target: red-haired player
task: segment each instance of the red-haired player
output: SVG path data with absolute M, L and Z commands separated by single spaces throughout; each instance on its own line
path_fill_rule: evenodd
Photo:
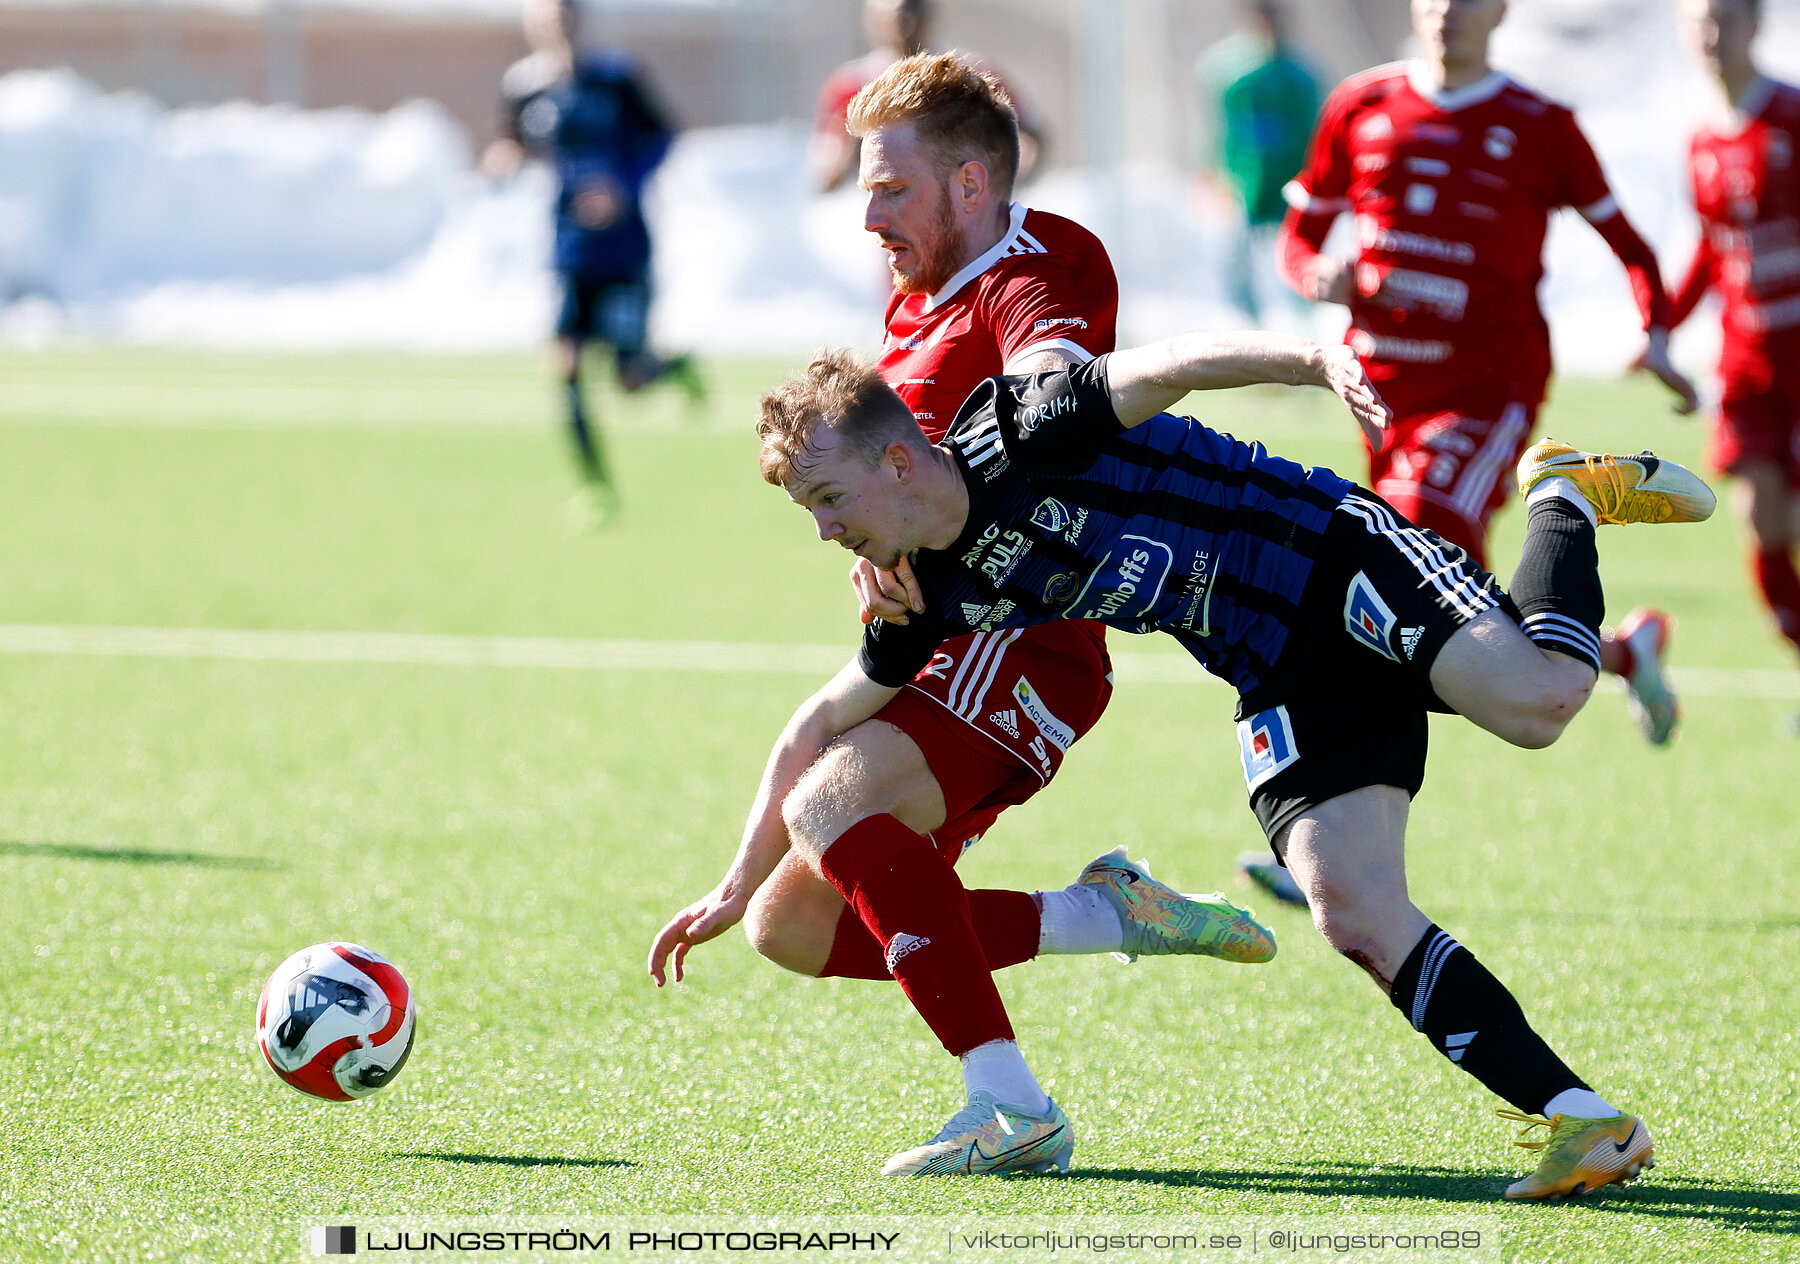
M 1112 692 L 1102 625 L 1073 620 L 1031 628 L 965 633 L 939 645 L 923 668 L 876 713 L 857 712 L 856 688 L 865 678 L 855 661 L 798 709 L 776 743 L 737 852 L 720 883 L 665 924 L 650 949 L 649 973 L 660 984 L 670 958 L 679 981 L 687 951 L 740 921 L 762 955 L 803 975 L 895 980 L 948 1052 L 961 1060 L 967 1102 L 932 1141 L 894 1156 L 883 1170 L 889 1176 L 1067 1169 L 1075 1130 L 1024 1061 L 991 971 L 1046 953 L 1198 953 L 1242 961 L 1266 961 L 1275 951 L 1270 934 L 1220 897 L 1184 897 L 1117 851 L 1090 862 L 1067 889 L 1044 891 L 966 890 L 952 866 L 1008 805 L 1025 801 L 1054 776 L 1068 748 L 1098 719 Z M 1009 101 L 993 77 L 955 55 L 918 55 L 894 64 L 850 102 L 849 129 L 861 139 L 860 184 L 869 192 L 864 224 L 888 251 L 894 282 L 879 373 L 926 435 L 940 440 L 975 386 L 996 374 L 1048 372 L 1084 363 L 1113 348 L 1118 286 L 1102 243 L 1076 224 L 1011 201 L 1018 162 L 1017 124 Z M 866 539 L 838 538 L 855 552 L 865 612 L 905 625 L 908 606 L 883 592 Z M 999 535 L 970 551 L 994 575 L 1021 564 L 1031 545 Z M 825 854 L 789 847 L 795 824 L 826 819 L 846 825 Z M 1088 515 L 1061 519 L 1046 501 L 1043 529 L 1080 539 Z M 898 594 L 911 573 L 887 581 Z

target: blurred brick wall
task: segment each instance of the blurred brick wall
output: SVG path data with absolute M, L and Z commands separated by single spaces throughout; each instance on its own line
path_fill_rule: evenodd
M 514 20 L 494 16 L 281 4 L 257 12 L 157 1 L 12 5 L 0 0 L 0 71 L 66 65 L 105 89 L 138 88 L 169 104 L 285 99 L 314 107 L 354 105 L 383 110 L 412 97 L 435 98 L 463 123 L 477 146 L 494 133 L 499 75 L 525 48 Z M 993 57 L 1047 125 L 1051 166 L 1081 161 L 1104 149 L 1095 115 L 1082 106 L 1083 62 L 1094 20 L 1116 20 L 1128 65 L 1114 113 L 1122 156 L 1185 162 L 1200 124 L 1189 77 L 1194 56 L 1233 27 L 1233 0 L 939 0 L 935 44 L 979 50 Z M 589 35 L 636 52 L 670 114 L 683 127 L 809 118 L 817 87 L 832 66 L 863 51 L 856 0 L 766 0 L 756 5 L 702 9 L 608 0 L 590 14 Z M 1331 80 L 1393 55 L 1406 29 L 1406 7 L 1397 0 L 1290 0 L 1298 43 Z

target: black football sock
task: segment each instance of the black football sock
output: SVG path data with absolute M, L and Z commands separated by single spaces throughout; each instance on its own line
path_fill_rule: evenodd
M 1546 495 L 1529 502 L 1526 534 L 1521 557 L 1508 592 L 1523 616 L 1522 631 L 1539 647 L 1577 657 L 1599 671 L 1599 629 L 1604 613 L 1604 597 L 1599 573 L 1594 524 L 1580 509 L 1561 497 Z
M 588 421 L 579 378 L 571 378 L 565 382 L 567 410 L 570 429 L 584 476 L 591 482 L 606 482 L 607 478 L 604 464 L 593 432 Z
M 1531 1028 L 1513 995 L 1464 947 L 1433 923 L 1409 955 L 1396 976 L 1391 993 L 1392 1002 L 1441 1053 L 1520 1110 L 1537 1115 L 1557 1093 L 1569 1088 L 1588 1088 Z

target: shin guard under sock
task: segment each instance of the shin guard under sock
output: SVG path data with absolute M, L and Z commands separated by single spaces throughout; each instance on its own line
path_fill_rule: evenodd
M 886 967 L 948 1052 L 959 1056 L 989 1041 L 1015 1038 L 971 921 L 968 896 L 952 868 L 929 841 L 886 813 L 858 821 L 825 850 L 820 868 L 883 948 Z
M 1558 495 L 1538 495 L 1540 485 L 1529 502 L 1526 533 L 1522 554 L 1508 591 L 1523 616 L 1522 629 L 1527 637 L 1543 648 L 1576 657 L 1600 671 L 1599 630 L 1605 607 L 1592 520 L 1576 506 Z
M 1435 925 L 1431 925 L 1395 976 L 1391 997 L 1394 1004 L 1439 1051 L 1517 1109 L 1540 1114 L 1548 1101 L 1567 1088 L 1588 1088 L 1531 1028 L 1515 998 L 1469 951 Z
M 984 889 L 967 891 L 971 922 L 991 970 L 998 970 L 1033 959 L 1040 952 L 1041 916 L 1032 894 L 1018 891 Z M 885 981 L 892 977 L 887 970 L 883 948 L 852 908 L 845 908 L 836 927 L 832 947 L 818 977 L 842 977 Z

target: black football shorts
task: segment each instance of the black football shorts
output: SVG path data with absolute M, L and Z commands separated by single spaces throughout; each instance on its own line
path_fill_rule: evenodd
M 1430 667 L 1446 641 L 1468 622 L 1497 607 L 1519 618 L 1510 600 L 1462 549 L 1404 519 L 1380 498 L 1359 489 L 1340 505 L 1328 527 L 1299 608 L 1294 631 L 1269 680 L 1240 700 L 1237 731 L 1252 809 L 1271 841 L 1296 817 L 1331 798 L 1371 785 L 1392 785 L 1416 795 L 1424 780 L 1429 710 L 1447 710 L 1429 686 Z

